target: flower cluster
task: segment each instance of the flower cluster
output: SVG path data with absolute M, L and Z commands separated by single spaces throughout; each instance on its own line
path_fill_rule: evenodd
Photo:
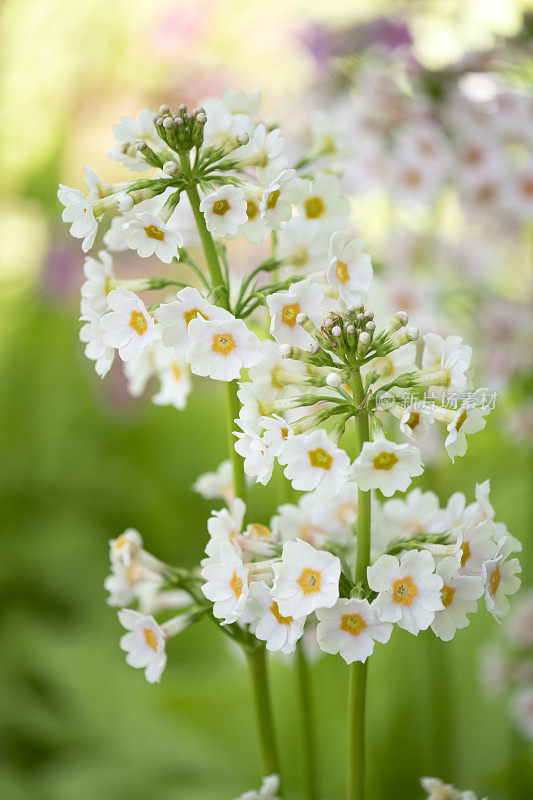
M 432 777 L 423 777 L 420 782 L 422 787 L 427 794 L 427 800 L 477 800 L 477 796 L 472 790 L 458 790 L 453 785 L 444 783 L 441 779 Z M 488 800 L 488 798 L 483 799 Z

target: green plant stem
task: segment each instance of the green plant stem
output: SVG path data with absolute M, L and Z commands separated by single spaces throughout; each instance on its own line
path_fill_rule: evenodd
M 309 665 L 300 639 L 297 645 L 296 652 L 297 671 L 302 729 L 302 739 L 304 750 L 304 797 L 308 800 L 318 800 L 319 795 L 318 786 L 318 774 L 317 751 L 315 732 L 315 718 Z
M 434 635 L 431 630 L 424 632 L 428 670 L 431 715 L 429 715 L 430 727 L 428 734 L 429 745 L 431 749 L 429 763 L 432 774 L 442 775 L 445 780 L 450 780 L 453 773 L 451 762 L 452 746 L 452 714 L 453 710 L 451 682 L 451 666 L 447 642 L 443 642 Z
M 280 775 L 279 759 L 273 721 L 272 707 L 269 690 L 265 646 L 247 647 L 246 653 L 251 676 L 253 693 L 260 744 L 263 776 L 274 774 Z
M 366 728 L 365 720 L 366 702 L 367 663 L 355 662 L 350 666 L 348 708 L 347 784 L 347 800 L 365 800 L 365 774 Z M 370 557 L 371 494 L 358 489 L 358 500 L 357 545 L 355 573 L 356 582 L 366 583 L 366 573 Z M 368 414 L 364 411 L 355 416 L 357 455 L 361 452 L 364 442 L 370 440 Z M 358 405 L 363 402 L 364 392 L 360 371 L 355 370 L 352 383 L 354 401 Z
M 270 689 L 267 675 L 265 646 L 245 648 L 252 680 L 257 722 L 262 758 L 264 776 L 275 773 L 280 774 L 279 762 L 273 720 Z M 211 281 L 211 290 L 218 289 L 217 304 L 230 311 L 230 292 L 228 282 L 224 279 L 213 239 L 207 228 L 204 216 L 200 209 L 200 200 L 197 186 L 191 183 L 186 190 L 196 223 Z M 243 461 L 234 449 L 233 432 L 235 418 L 239 416 L 240 404 L 237 394 L 238 384 L 235 380 L 227 383 L 227 425 L 228 447 L 233 469 L 235 496 L 246 501 L 246 485 Z M 184 173 L 191 178 L 191 169 L 188 155 L 181 154 L 180 159 Z

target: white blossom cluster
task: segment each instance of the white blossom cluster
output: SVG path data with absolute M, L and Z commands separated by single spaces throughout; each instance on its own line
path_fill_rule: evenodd
M 477 794 L 470 790 L 458 790 L 453 785 L 444 783 L 441 779 L 433 777 L 423 777 L 420 782 L 422 787 L 427 794 L 427 800 L 477 800 Z M 488 800 L 488 798 L 483 799 Z

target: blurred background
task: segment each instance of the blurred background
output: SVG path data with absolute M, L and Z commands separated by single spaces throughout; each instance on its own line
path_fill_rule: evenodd
M 124 663 L 115 611 L 106 605 L 103 582 L 108 570 L 108 540 L 130 525 L 140 529 L 148 549 L 171 563 L 194 564 L 204 548 L 210 504 L 189 489 L 200 473 L 214 469 L 225 456 L 225 435 L 215 413 L 222 398 L 212 386 L 199 382 L 186 412 L 129 397 L 119 369 L 101 383 L 83 354 L 77 318 L 83 261 L 79 243 L 69 238 L 56 197 L 58 182 L 81 188 L 84 163 L 109 180 L 122 180 L 120 165 L 105 158 L 113 143 L 111 128 L 121 115 L 135 116 L 142 107 L 191 103 L 227 88 L 263 89 L 264 113 L 305 144 L 307 124 L 315 107 L 335 115 L 351 133 L 356 156 L 345 188 L 352 195 L 355 223 L 389 289 L 383 302 L 408 309 L 422 329 L 427 318 L 442 332 L 461 333 L 475 349 L 481 384 L 499 393 L 485 434 L 471 438 L 467 456 L 452 465 L 428 454 L 428 469 L 416 485 L 437 490 L 442 501 L 459 489 L 472 501 L 475 482 L 490 478 L 496 514 L 523 543 L 524 585 L 513 605 L 527 602 L 528 571 L 533 557 L 531 528 L 533 400 L 531 317 L 533 186 L 531 165 L 533 21 L 519 0 L 406 2 L 187 0 L 5 0 L 0 7 L 0 440 L 2 449 L 0 595 L 0 797 L 4 800 L 171 800 L 227 800 L 258 784 L 256 743 L 247 677 L 239 655 L 205 622 L 172 641 L 162 685 L 151 686 Z M 532 595 L 517 639 L 482 612 L 447 646 L 397 630 L 390 645 L 377 649 L 370 670 L 369 781 L 371 800 L 422 798 L 418 776 L 432 773 L 494 800 L 530 800 L 532 793 L 533 690 L 531 681 Z M 327 800 L 343 796 L 346 665 L 331 656 L 317 661 L 312 675 L 317 694 L 322 796 Z M 290 659 L 274 659 L 272 666 L 288 798 L 297 798 L 300 760 L 295 675 Z M 442 174 L 405 178 L 391 170 L 405 124 L 429 123 L 450 141 Z M 481 156 L 498 165 L 470 175 L 472 143 L 481 129 Z M 276 500 L 270 488 L 253 494 L 259 517 L 269 518 Z M 435 730 L 432 710 L 446 690 L 454 701 L 440 713 L 446 730 Z M 135 274 L 136 262 L 124 253 L 121 272 Z

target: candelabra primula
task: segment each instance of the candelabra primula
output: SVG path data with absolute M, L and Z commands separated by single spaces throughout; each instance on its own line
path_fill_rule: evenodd
M 152 168 L 154 175 L 108 186 L 86 168 L 87 195 L 62 186 L 57 194 L 65 206 L 63 217 L 88 251 L 104 221 L 111 220 L 103 241 L 111 250 L 134 249 L 142 259 L 152 254 L 164 263 L 180 261 L 196 285 L 170 277 L 118 278 L 109 253 L 87 257 L 82 295 L 82 340 L 101 377 L 110 369 L 116 352 L 124 364 L 132 393 L 139 394 L 152 373 L 162 382 L 154 401 L 182 407 L 191 388 L 190 373 L 227 383 L 229 462 L 197 481 L 196 489 L 209 498 L 222 497 L 226 506 L 210 515 L 205 559 L 195 568 L 169 566 L 145 551 L 140 534 L 130 529 L 110 543 L 112 572 L 106 581 L 110 604 L 121 607 L 118 618 L 127 631 L 120 642 L 132 666 L 145 669 L 147 681 L 159 681 L 166 663 L 165 642 L 205 616 L 245 651 L 252 675 L 267 797 L 279 792 L 279 766 L 264 651 L 298 652 L 306 736 L 306 795 L 317 798 L 311 705 L 301 640 L 305 631 L 314 637 L 323 653 L 338 653 L 350 665 L 348 798 L 362 800 L 365 790 L 364 753 L 366 663 L 376 644 L 388 642 L 395 624 L 415 635 L 429 628 L 446 642 L 465 625 L 483 593 L 488 611 L 499 619 L 519 585 L 519 562 L 510 556 L 520 545 L 494 517 L 486 483 L 479 485 L 473 505 L 456 494 L 442 510 L 435 494 L 414 489 L 405 498 L 381 502 L 372 490 L 386 497 L 405 491 L 424 470 L 417 443 L 435 422 L 447 427 L 446 449 L 452 459 L 466 453 L 467 437 L 484 428 L 487 408 L 484 390 L 472 391 L 471 350 L 459 337 L 427 334 L 417 348 L 418 333 L 401 310 L 383 325 L 370 309 L 372 265 L 361 240 L 346 241 L 349 205 L 327 167 L 329 155 L 341 156 L 345 145 L 322 117 L 315 146 L 290 168 L 280 130 L 254 120 L 258 98 L 227 92 L 191 112 L 182 105 L 175 114 L 166 105 L 150 117 L 146 111 L 114 128 L 117 143 L 110 154 L 130 169 Z M 267 525 L 246 506 L 247 480 L 269 483 L 277 460 L 293 488 L 303 493 L 296 503 L 282 503 Z M 231 237 L 243 237 L 255 244 L 269 235 L 272 255 L 237 280 L 227 264 Z M 176 295 L 151 305 L 137 294 L 177 286 Z M 385 419 L 399 421 L 400 443 L 384 436 Z M 200 241 L 206 269 L 195 262 L 189 249 Z

